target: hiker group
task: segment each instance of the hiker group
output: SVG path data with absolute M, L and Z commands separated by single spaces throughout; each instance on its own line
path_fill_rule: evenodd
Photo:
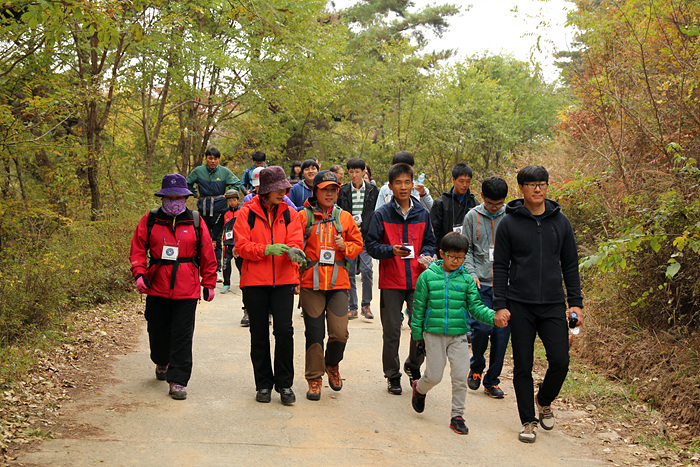
M 269 403 L 275 390 L 285 406 L 297 402 L 293 387 L 294 372 L 293 309 L 298 295 L 305 328 L 305 375 L 308 401 L 320 400 L 324 374 L 332 391 L 340 391 L 344 384 L 339 371 L 349 336 L 348 321 L 360 317 L 372 320 L 373 260 L 379 261 L 380 317 L 382 328 L 382 365 L 389 395 L 402 395 L 402 369 L 411 385 L 413 410 L 423 413 L 428 392 L 441 381 L 448 359 L 452 384 L 451 428 L 460 435 L 469 433 L 464 417 L 467 387 L 501 400 L 500 377 L 509 340 L 514 358 L 513 382 L 521 424 L 520 441 L 534 443 L 538 426 L 550 431 L 554 426 L 553 404 L 567 375 L 569 362 L 568 310 L 583 320 L 577 249 L 572 227 L 558 204 L 546 197 L 550 177 L 545 167 L 533 165 L 520 168 L 516 179 L 521 196 L 505 204 L 509 191 L 506 180 L 495 176 L 482 180 L 480 205 L 470 189 L 473 175 L 471 167 L 460 162 L 452 168 L 452 188 L 434 200 L 424 183 L 425 174 L 414 177 L 414 155 L 403 150 L 395 155 L 387 175 L 388 182 L 378 189 L 364 160 L 349 158 L 345 168 L 351 180 L 343 185 L 344 169 L 338 165 L 322 171 L 316 159 L 293 163 L 289 177 L 281 166 L 267 166 L 265 154 L 258 150 L 241 180 L 219 163 L 220 152 L 212 147 L 206 153 L 206 164 L 194 169 L 187 178 L 177 174 L 166 175 L 157 194 L 163 205 L 144 214 L 135 231 L 130 254 L 131 268 L 139 292 L 147 294 L 145 315 L 156 378 L 169 382 L 169 394 L 173 399 L 185 400 L 192 367 L 192 342 L 197 301 L 214 299 L 217 280 L 222 282 L 221 294 L 230 292 L 233 262 L 239 272 L 244 307 L 240 325 L 249 327 L 251 355 L 257 402 Z M 548 368 L 536 395 L 532 375 L 535 339 L 538 334 L 545 348 Z M 411 328 L 407 360 L 400 362 L 399 347 L 404 320 Z M 197 211 L 186 208 L 187 197 L 197 196 Z M 274 357 L 270 345 L 270 324 L 274 335 Z

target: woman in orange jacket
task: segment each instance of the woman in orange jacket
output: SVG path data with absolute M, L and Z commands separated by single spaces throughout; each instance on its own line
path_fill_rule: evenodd
M 292 316 L 294 293 L 298 291 L 299 277 L 299 266 L 292 261 L 303 262 L 303 232 L 298 220 L 298 213 L 289 207 L 283 200 L 291 187 L 282 168 L 278 166 L 270 166 L 261 171 L 258 195 L 240 209 L 234 228 L 236 251 L 243 259 L 240 282 L 244 305 L 248 313 L 251 339 L 251 358 L 253 366 L 258 402 L 270 402 L 272 388 L 280 393 L 282 404 L 292 405 L 296 400 L 292 387 L 294 374 L 293 361 L 294 350 Z M 273 320 L 273 332 L 275 339 L 274 371 L 271 361 L 268 318 L 271 313 Z
M 306 363 L 305 376 L 309 385 L 307 400 L 320 400 L 323 373 L 327 373 L 330 387 L 337 392 L 342 388 L 342 380 L 339 373 L 339 363 L 342 359 L 348 337 L 348 293 L 350 286 L 346 261 L 354 259 L 363 251 L 363 242 L 360 230 L 350 213 L 335 205 L 340 187 L 335 174 L 329 171 L 323 171 L 314 176 L 312 197 L 306 200 L 304 209 L 299 212 L 299 222 L 305 232 L 305 243 L 304 252 L 307 258 L 307 267 L 301 275 L 301 300 L 306 331 Z M 328 329 L 328 342 L 325 353 L 323 347 L 326 324 Z

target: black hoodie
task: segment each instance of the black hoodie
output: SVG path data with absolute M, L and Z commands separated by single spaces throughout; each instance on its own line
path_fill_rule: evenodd
M 561 211 L 560 204 L 548 199 L 545 200 L 545 211 L 539 220 L 523 205 L 523 199 L 516 199 L 507 204 L 506 213 L 496 232 L 493 272 L 493 308 L 497 310 L 503 308 L 507 308 L 506 300 L 535 304 L 552 304 L 568 302 L 568 306 L 583 307 L 580 280 L 578 270 L 578 256 L 576 243 L 572 227 L 568 219 Z M 566 298 L 562 285 L 562 280 L 566 288 Z

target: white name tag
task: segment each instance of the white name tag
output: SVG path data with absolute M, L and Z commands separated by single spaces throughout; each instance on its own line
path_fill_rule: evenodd
M 233 231 L 229 231 L 225 232 L 225 239 L 228 240 L 233 239 Z
M 453 228 L 453 232 L 458 232 L 456 233 L 462 234 L 462 230 L 463 226 L 461 225 L 457 226 L 454 226 Z
M 415 257 L 415 250 L 413 245 L 403 245 L 404 247 L 409 249 L 409 253 L 410 252 L 408 256 L 401 258 L 405 260 L 416 258 Z
M 494 261 L 494 248 L 489 248 L 489 261 L 492 262 Z
M 171 246 L 165 245 L 162 250 L 161 259 L 168 260 L 177 260 L 179 251 L 179 248 L 175 246 Z
M 355 214 L 357 215 L 353 215 L 353 218 L 357 224 L 358 225 L 360 225 L 362 222 L 362 215 L 360 214 Z
M 329 265 L 333 265 L 335 260 L 335 250 L 323 249 L 320 250 L 319 262 L 320 264 Z

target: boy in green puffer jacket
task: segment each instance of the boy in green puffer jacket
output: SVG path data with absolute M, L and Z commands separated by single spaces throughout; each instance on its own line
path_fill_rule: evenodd
M 431 263 L 427 270 L 420 275 L 416 284 L 411 322 L 412 337 L 420 345 L 424 345 L 426 354 L 426 365 L 424 375 L 418 380 L 413 382 L 412 406 L 416 412 L 424 412 L 426 393 L 441 381 L 448 357 L 450 362 L 452 383 L 452 405 L 450 426 L 457 434 L 468 434 L 469 430 L 466 426 L 463 417 L 469 368 L 469 348 L 467 339 L 469 314 L 476 319 L 491 326 L 506 327 L 510 317 L 508 310 L 495 311 L 485 306 L 482 301 L 474 280 L 463 265 L 469 244 L 467 238 L 456 232 L 452 232 L 442 237 L 440 253 L 444 259 Z

